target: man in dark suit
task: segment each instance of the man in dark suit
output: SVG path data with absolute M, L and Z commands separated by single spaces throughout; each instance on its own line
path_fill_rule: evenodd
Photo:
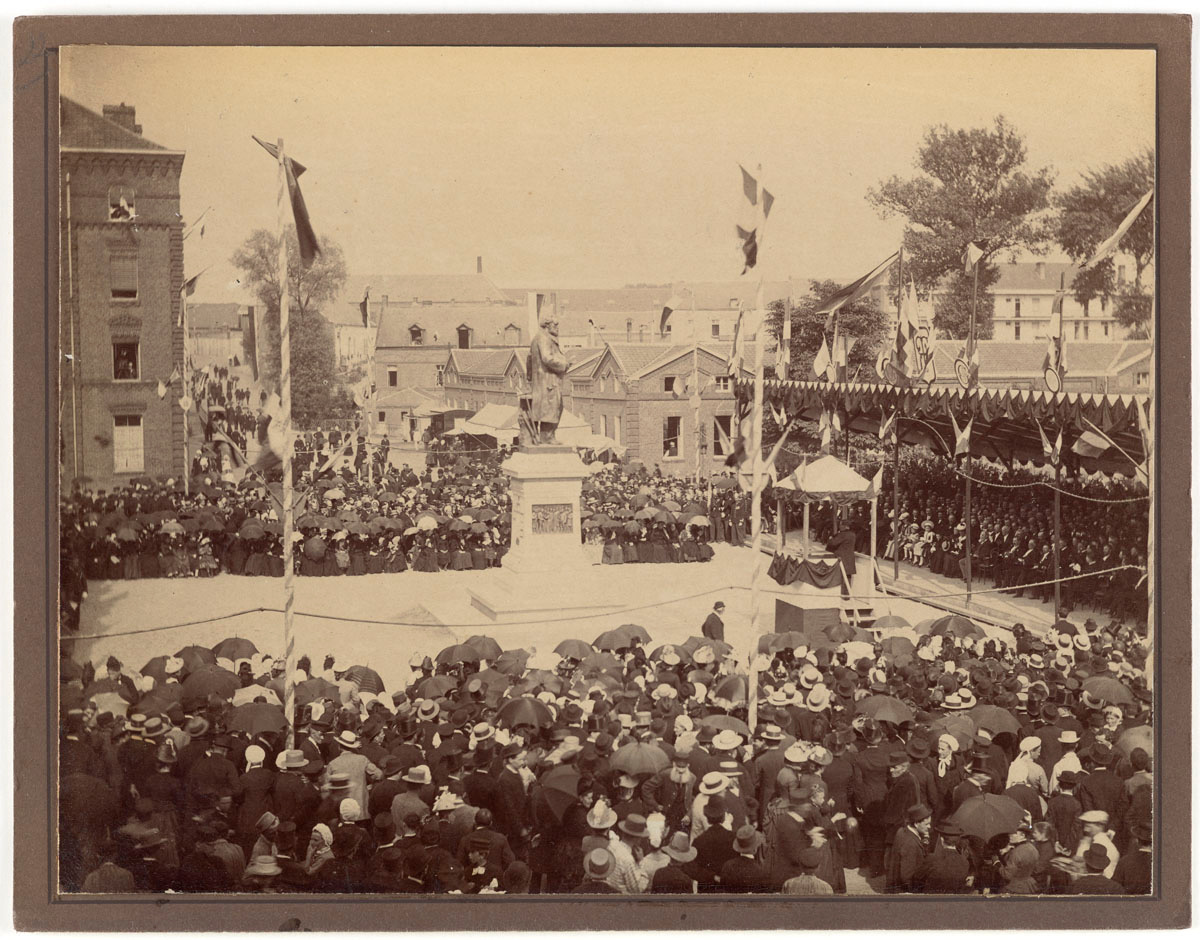
M 526 751 L 520 744 L 510 743 L 500 752 L 503 768 L 497 777 L 497 783 L 494 799 L 493 814 L 497 831 L 507 837 L 510 846 L 518 859 L 523 855 L 530 828 L 530 814 L 525 786 L 520 771 L 525 766 Z
M 910 758 L 906 751 L 897 748 L 889 753 L 889 769 L 890 781 L 883 808 L 883 825 L 885 836 L 884 844 L 886 848 L 891 845 L 897 833 L 909 822 L 908 815 L 909 808 L 923 803 L 920 782 L 910 771 Z
M 702 634 L 705 638 L 724 641 L 724 625 L 722 617 L 725 609 L 725 604 L 722 600 L 714 604 L 713 610 L 707 617 L 702 626 Z
M 1148 824 L 1140 822 L 1134 825 L 1132 833 L 1136 841 L 1135 845 L 1120 859 L 1114 872 L 1112 880 L 1121 885 L 1127 894 L 1136 895 L 1150 894 L 1152 883 L 1152 831 Z
M 906 893 L 919 890 L 917 875 L 927 855 L 926 842 L 930 829 L 932 810 L 926 805 L 920 804 L 909 807 L 906 813 L 906 824 L 896 832 L 895 836 L 885 855 L 885 889 L 887 893 Z
M 1075 879 L 1072 883 L 1066 887 L 1064 893 L 1074 895 L 1106 895 L 1125 894 L 1125 889 L 1114 880 L 1104 876 L 1103 872 L 1109 863 L 1109 855 L 1103 846 L 1094 843 L 1084 855 L 1083 859 L 1088 873 Z
M 762 835 L 751 825 L 747 824 L 739 829 L 735 836 L 732 847 L 737 854 L 722 865 L 719 876 L 722 891 L 729 893 L 766 893 L 773 890 L 767 871 L 755 856 L 763 841 Z
M 958 849 L 963 832 L 960 825 L 944 818 L 937 826 L 937 841 L 934 848 L 921 865 L 914 879 L 915 886 L 924 894 L 963 894 L 969 892 L 970 861 Z
M 475 827 L 461 838 L 457 850 L 457 856 L 460 863 L 465 866 L 468 861 L 468 855 L 472 845 L 483 852 L 489 866 L 503 872 L 516 859 L 506 837 L 493 829 L 494 822 L 492 812 L 484 807 L 475 812 Z
M 837 530 L 826 543 L 826 549 L 837 557 L 844 571 L 845 577 L 843 581 L 842 597 L 848 598 L 856 569 L 855 564 L 855 557 L 857 536 L 850 527 L 842 527 Z
M 1117 814 L 1121 807 L 1124 784 L 1122 779 L 1110 769 L 1117 759 L 1116 751 L 1104 744 L 1097 742 L 1082 756 L 1092 767 L 1091 771 L 1079 781 L 1076 795 L 1084 811 L 1099 810 L 1108 813 L 1111 821 L 1111 828 L 1118 832 L 1120 823 Z

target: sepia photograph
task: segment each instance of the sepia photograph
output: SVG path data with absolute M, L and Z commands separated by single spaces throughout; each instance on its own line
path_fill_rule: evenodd
M 1161 898 L 1162 760 L 1188 775 L 1188 756 L 1162 742 L 1162 667 L 1186 654 L 1161 650 L 1160 332 L 1188 309 L 1160 310 L 1160 64 L 1155 47 L 574 45 L 183 45 L 63 43 L 45 102 L 57 138 L 47 196 L 52 288 L 49 518 L 58 522 L 49 616 L 51 897 L 74 904 L 130 898 L 308 901 L 451 898 L 472 903 L 601 895 L 703 901 L 954 899 L 960 925 L 993 899 Z

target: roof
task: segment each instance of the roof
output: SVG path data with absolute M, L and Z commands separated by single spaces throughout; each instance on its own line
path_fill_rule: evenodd
M 408 386 L 402 389 L 390 390 L 377 395 L 377 405 L 395 408 L 414 408 L 441 400 L 441 395 L 437 392 L 427 390 L 412 386 Z
M 659 313 L 673 295 L 677 286 L 691 291 L 698 309 L 723 309 L 731 307 L 730 300 L 736 296 L 739 301 L 754 302 L 757 290 L 757 281 L 738 280 L 718 282 L 696 282 L 643 287 L 576 289 L 556 289 L 560 317 L 573 312 L 598 312 L 627 313 L 650 312 Z M 764 284 L 765 303 L 788 295 L 788 282 L 768 282 Z M 504 293 L 513 300 L 523 303 L 530 290 L 521 288 L 505 288 Z M 690 307 L 690 298 L 684 297 L 684 307 Z M 542 287 L 541 292 L 549 292 Z
M 1146 341 L 1100 342 L 1076 342 L 1068 340 L 1064 344 L 1068 375 L 1077 377 L 1115 375 L 1119 370 L 1116 365 L 1134 361 L 1150 351 L 1151 343 Z M 984 340 L 979 342 L 980 378 L 1020 376 L 1041 377 L 1046 346 L 1038 342 L 1016 342 Z M 940 340 L 935 342 L 935 367 L 939 376 L 954 376 L 954 362 L 963 347 L 962 340 Z
M 170 152 L 166 148 L 90 110 L 68 98 L 60 96 L 60 147 L 93 150 L 146 151 Z
M 497 287 L 485 274 L 468 274 L 352 275 L 348 276 L 339 300 L 334 306 L 357 308 L 369 286 L 369 304 L 373 311 L 382 305 L 382 297 L 387 296 L 390 304 L 413 304 L 414 298 L 419 302 L 431 301 L 435 304 L 511 304 L 509 296 Z
M 510 306 L 486 303 L 431 305 L 395 305 L 390 303 L 379 321 L 378 348 L 411 346 L 410 327 L 415 324 L 425 329 L 424 345 L 457 345 L 457 328 L 465 322 L 473 331 L 473 344 L 497 346 L 504 343 L 505 330 L 511 323 L 519 326 L 525 322 L 523 313 Z M 379 317 L 378 311 L 383 305 L 372 305 L 372 317 Z M 356 302 L 352 309 L 355 317 L 361 319 Z M 522 330 L 522 341 L 528 342 L 527 330 Z
M 188 303 L 187 308 L 188 325 L 190 329 L 239 329 L 243 305 L 235 303 Z
M 669 359 L 673 353 L 677 355 L 684 347 L 672 345 L 668 346 L 647 344 L 609 344 L 609 348 L 625 376 L 631 378 L 640 374 L 660 359 Z
M 1078 269 L 1074 264 L 1068 263 L 1040 262 L 1018 262 L 1017 263 L 998 265 L 999 278 L 991 289 L 993 293 L 1028 291 L 1056 291 L 1060 284 L 1060 279 L 1065 278 L 1065 286 L 1069 288 Z
M 450 356 L 456 370 L 459 374 L 482 375 L 504 375 L 515 353 L 514 348 L 488 349 L 455 349 L 451 350 Z

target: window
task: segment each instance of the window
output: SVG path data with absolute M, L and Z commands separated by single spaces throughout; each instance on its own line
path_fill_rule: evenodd
M 1074 324 L 1074 339 L 1079 341 L 1081 332 L 1081 323 L 1077 321 Z
M 679 456 L 679 440 L 681 421 L 680 416 L 669 416 L 664 419 L 663 432 L 663 458 L 674 458 Z
M 1141 388 L 1149 387 L 1149 371 L 1138 371 L 1135 376 L 1135 386 Z
M 113 447 L 114 473 L 139 473 L 144 471 L 144 457 L 142 419 L 139 415 L 116 415 L 114 419 Z
M 717 391 L 724 392 L 730 392 L 732 380 L 729 375 L 719 375 L 714 377 L 714 385 Z
M 731 436 L 731 416 L 725 415 L 715 417 L 714 421 L 713 452 L 714 456 L 725 456 L 725 450 L 722 440 L 722 433 L 728 440 Z
M 1103 334 L 1106 339 L 1110 336 L 1110 326 L 1107 322 L 1103 324 Z
M 644 324 L 639 325 L 638 334 L 638 343 L 645 343 L 645 338 L 646 328 Z
M 132 341 L 113 342 L 113 379 L 117 381 L 133 381 L 139 379 L 139 343 Z
M 713 322 L 711 325 L 711 336 L 714 338 L 719 338 L 721 334 L 721 328 L 719 322 Z
M 672 376 L 663 378 L 663 391 L 667 393 L 672 393 L 674 390 L 675 377 Z
M 138 257 L 136 249 L 121 249 L 110 252 L 110 289 L 112 299 L 136 299 L 138 295 Z
M 1126 281 L 1126 266 L 1122 264 L 1117 266 L 1117 283 L 1122 286 Z
M 1021 314 L 1021 298 L 1016 298 L 1014 302 L 1014 317 L 1020 318 Z
M 1032 305 L 1035 309 L 1040 307 L 1041 298 L 1036 296 L 1032 298 Z
M 445 374 L 445 365 L 436 365 L 436 384 L 440 387 L 444 384 Z
M 627 319 L 625 324 L 626 336 L 626 342 L 632 342 L 633 324 L 632 319 Z
M 413 325 L 409 327 L 411 345 L 422 345 L 424 332 L 422 328 L 417 325 Z
M 610 427 L 611 417 L 606 414 L 602 416 L 602 432 L 604 436 L 611 438 L 611 425 Z
M 379 411 L 377 419 L 379 424 L 386 424 L 386 411 Z
M 390 368 L 387 371 L 387 381 L 389 387 L 396 387 L 398 384 L 398 370 Z
M 135 191 L 131 186 L 114 185 L 109 187 L 108 193 L 109 213 L 109 220 L 116 222 L 128 222 L 136 218 L 135 205 Z
M 458 340 L 458 348 L 463 349 L 471 349 L 471 329 L 464 325 L 457 328 Z
M 740 305 L 740 299 L 737 297 L 731 297 L 729 301 L 729 309 L 739 309 Z
M 619 444 L 623 443 L 622 437 L 621 416 L 616 414 L 613 418 L 613 432 L 612 439 Z
M 1089 339 L 1089 324 L 1084 322 L 1083 327 L 1083 340 L 1086 341 Z
M 1021 336 L 1021 325 L 1019 322 L 1015 322 L 1013 326 L 1014 333 L 1013 340 L 1020 340 Z

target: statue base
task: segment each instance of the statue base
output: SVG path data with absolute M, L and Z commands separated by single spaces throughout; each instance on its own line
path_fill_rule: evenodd
M 566 618 L 620 609 L 621 605 L 595 584 L 595 568 L 585 554 L 581 540 L 580 498 L 582 481 L 589 475 L 586 467 L 569 445 L 525 445 L 500 467 L 509 478 L 512 522 L 512 542 L 509 552 L 504 556 L 499 575 L 487 588 L 467 589 L 473 606 L 497 621 L 543 620 L 556 614 Z

